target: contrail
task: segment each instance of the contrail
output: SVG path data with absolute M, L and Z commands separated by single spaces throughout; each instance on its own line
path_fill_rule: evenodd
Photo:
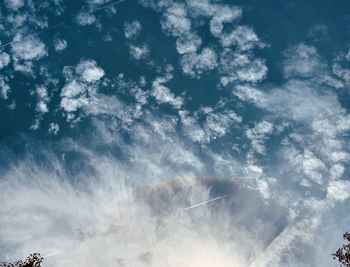
M 115 1 L 106 5 L 95 9 L 90 12 L 90 13 L 94 13 L 96 12 L 104 9 L 115 5 L 120 4 L 126 1 L 127 0 L 118 0 L 116 1 Z
M 60 251 L 53 252 L 42 256 L 44 257 L 42 258 L 47 258 L 52 256 L 56 256 L 55 255 L 63 253 L 64 252 L 60 250 Z
M 183 211 L 187 211 L 187 210 L 195 208 L 199 206 L 200 206 L 216 201 L 226 197 L 228 195 L 222 195 L 224 196 L 215 197 L 217 198 L 210 199 L 206 201 L 201 202 L 197 204 L 193 205 L 189 207 L 184 208 Z

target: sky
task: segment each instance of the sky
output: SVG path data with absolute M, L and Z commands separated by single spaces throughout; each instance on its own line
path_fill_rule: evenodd
M 342 245 L 342 233 L 350 230 L 350 153 L 348 145 L 350 130 L 350 3 L 345 0 L 269 0 L 265 1 L 253 0 L 123 0 L 119 1 L 97 0 L 2 0 L 0 7 L 0 261 L 13 261 L 26 258 L 30 253 L 39 252 L 45 257 L 43 266 L 213 267 L 338 266 L 330 254 Z

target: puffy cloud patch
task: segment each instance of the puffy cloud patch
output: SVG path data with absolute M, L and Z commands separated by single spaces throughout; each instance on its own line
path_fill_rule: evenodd
M 300 77 L 312 77 L 318 75 L 324 71 L 326 66 L 319 56 L 315 47 L 306 45 L 302 43 L 290 48 L 286 50 L 284 54 L 286 58 L 284 62 L 284 66 L 283 70 L 285 78 Z
M 124 34 L 127 39 L 136 39 L 140 33 L 142 29 L 142 27 L 139 21 L 135 20 L 131 22 L 126 22 L 124 25 Z
M 302 161 L 303 171 L 307 176 L 308 177 L 314 182 L 321 185 L 324 181 L 323 180 L 322 171 L 326 171 L 326 165 L 319 159 L 310 151 L 306 150 L 304 153 Z
M 74 80 L 65 85 L 62 89 L 60 96 L 61 96 L 61 101 L 60 105 L 63 110 L 69 113 L 77 111 L 79 108 L 88 104 L 87 87 L 84 83 Z
M 189 18 L 187 16 L 187 11 L 185 5 L 177 3 L 173 3 L 169 8 L 168 7 L 163 15 L 163 17 L 161 23 L 163 30 L 169 34 L 175 37 L 177 37 L 185 33 L 190 32 L 191 28 L 191 22 Z
M 222 6 L 215 6 L 213 17 L 211 18 L 210 25 L 210 30 L 212 35 L 218 38 L 226 38 L 228 37 L 223 37 L 224 32 L 223 34 L 224 24 L 227 23 L 231 23 L 238 19 L 242 17 L 242 9 L 238 7 L 233 7 L 224 5 Z
M 65 39 L 57 38 L 54 41 L 54 47 L 55 51 L 60 52 L 64 50 L 68 47 L 67 41 Z
M 225 49 L 220 57 L 220 66 L 219 64 L 220 72 L 225 76 L 221 77 L 221 81 L 222 85 L 226 86 L 230 82 L 238 81 L 241 82 L 258 82 L 262 80 L 266 77 L 268 70 L 264 60 L 259 58 L 255 58 L 250 54 L 237 53 L 231 50 Z
M 207 142 L 226 135 L 231 129 L 231 126 L 236 123 L 240 123 L 243 119 L 234 112 L 235 111 L 212 112 L 208 110 L 209 111 L 206 117 L 204 127 L 206 134 Z
M 228 47 L 233 45 L 237 47 L 239 49 L 243 51 L 252 49 L 253 48 L 259 46 L 263 47 L 264 46 L 261 42 L 256 34 L 252 28 L 248 26 L 237 26 L 231 33 L 221 36 L 221 40 L 222 44 L 224 47 Z
M 48 55 L 47 49 L 45 45 L 38 37 L 34 36 L 27 36 L 23 37 L 18 35 L 13 39 L 16 41 L 11 44 L 12 52 L 12 56 L 13 56 L 15 60 L 38 60 Z
M 243 100 L 251 101 L 260 107 L 271 111 L 279 116 L 284 116 L 299 121 L 310 122 L 319 117 L 333 114 L 342 113 L 343 111 L 337 99 L 337 96 L 329 91 L 322 92 L 318 92 L 313 88 L 313 84 L 304 81 L 292 80 L 285 84 L 283 88 L 276 88 L 267 93 L 250 86 L 237 86 L 234 94 Z
M 211 47 L 217 46 L 215 41 L 207 45 L 197 31 L 198 26 L 209 21 L 209 27 L 212 35 L 217 38 L 222 45 L 227 50 L 232 47 L 236 49 L 236 63 L 230 65 L 231 70 L 222 77 L 222 83 L 226 85 L 230 82 L 238 80 L 252 82 L 261 81 L 266 76 L 267 70 L 264 60 L 254 58 L 251 50 L 256 47 L 262 48 L 266 45 L 261 41 L 251 27 L 244 25 L 235 25 L 232 31 L 228 33 L 224 31 L 224 23 L 235 24 L 242 16 L 242 9 L 236 6 L 219 4 L 208 1 L 196 1 L 190 0 L 185 3 L 164 2 L 142 1 L 144 5 L 149 6 L 162 13 L 161 25 L 163 30 L 168 34 L 176 38 L 176 46 L 177 52 L 181 55 L 180 60 L 180 64 L 184 74 L 198 78 L 205 72 L 215 70 L 218 66 L 216 53 L 221 53 L 222 46 L 219 51 L 215 51 Z M 227 68 L 229 60 L 223 59 L 223 65 L 221 70 Z M 232 69 L 235 69 L 235 74 L 231 75 Z M 204 16 L 206 20 L 201 20 Z M 237 59 L 240 55 L 242 59 Z M 201 49 L 202 44 L 205 47 Z M 248 53 L 239 55 L 246 52 Z
M 183 110 L 179 111 L 179 113 L 184 133 L 188 138 L 194 142 L 197 142 L 201 144 L 207 144 L 218 138 L 222 137 L 231 132 L 232 126 L 241 122 L 242 118 L 232 110 L 221 109 L 220 105 L 215 109 L 208 107 L 203 108 L 191 115 L 188 111 Z M 202 124 L 198 123 L 203 120 Z
M 350 197 L 350 181 L 346 180 L 334 180 L 329 183 L 327 190 L 327 197 L 336 201 L 344 202 L 346 200 Z
M 91 83 L 91 82 L 95 82 L 101 79 L 105 74 L 104 70 L 100 67 L 97 65 L 96 61 L 89 59 L 85 60 L 83 60 L 78 64 L 76 68 L 76 72 L 81 76 L 84 81 Z
M 137 60 L 139 60 L 147 58 L 149 54 L 149 49 L 147 45 L 145 44 L 141 46 L 131 45 L 129 47 L 130 55 L 132 59 Z
M 206 141 L 206 133 L 203 129 L 199 124 L 196 117 L 192 116 L 189 112 L 184 110 L 180 110 L 179 113 L 184 133 L 191 141 L 195 142 L 202 143 Z
M 0 53 L 0 69 L 1 69 L 7 66 L 10 62 L 10 58 L 9 54 L 5 53 L 7 52 L 4 52 Z
M 164 83 L 168 82 L 171 78 L 172 80 L 172 76 L 169 72 L 165 77 L 159 77 L 155 79 L 152 83 L 152 90 L 151 95 L 155 98 L 158 103 L 166 103 L 171 105 L 175 108 L 179 108 L 183 105 L 183 101 L 184 101 L 181 97 L 177 96 L 176 96 L 171 92 L 169 88 L 164 85 Z
M 60 129 L 59 125 L 57 123 L 53 123 L 53 122 L 49 124 L 49 128 L 48 131 L 50 134 L 57 135 Z
M 214 50 L 210 48 L 204 48 L 201 52 L 197 53 L 190 53 L 183 55 L 183 56 L 180 61 L 183 72 L 193 77 L 199 78 L 201 74 L 207 71 L 212 70 L 217 66 L 217 56 Z
M 24 0 L 4 0 L 4 2 L 7 8 L 8 8 L 15 11 L 20 8 L 24 6 Z
M 92 13 L 88 12 L 80 12 L 76 17 L 75 19 L 77 24 L 83 26 L 85 26 L 93 24 L 96 20 L 96 18 Z
M 202 43 L 202 39 L 197 35 L 193 33 L 188 33 L 181 35 L 176 41 L 176 48 L 179 54 L 194 53 L 198 50 Z
M 48 108 L 47 105 L 50 100 L 50 98 L 48 94 L 47 88 L 44 86 L 38 86 L 36 89 L 37 99 L 38 97 L 38 102 L 36 108 L 38 112 L 42 113 L 46 113 L 48 112 Z
M 252 147 L 255 152 L 261 154 L 266 154 L 266 147 L 265 142 L 269 137 L 272 133 L 274 129 L 273 124 L 267 121 L 261 121 L 254 126 L 254 128 L 246 130 L 246 136 L 250 139 L 252 143 Z
M 10 87 L 8 83 L 8 78 L 5 76 L 0 76 L 0 93 L 2 98 L 6 100 L 7 98 L 8 100 L 8 95 L 10 91 L 11 88 Z

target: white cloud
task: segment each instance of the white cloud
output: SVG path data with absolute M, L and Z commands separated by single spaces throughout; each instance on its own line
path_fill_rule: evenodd
M 212 35 L 218 38 L 228 38 L 223 36 L 224 23 L 231 23 L 236 20 L 237 20 L 242 17 L 242 9 L 238 7 L 233 7 L 224 5 L 222 6 L 215 6 L 215 13 L 212 18 L 210 22 L 210 30 Z
M 201 108 L 201 109 L 193 114 L 189 112 L 184 110 L 180 110 L 179 114 L 181 121 L 183 130 L 186 136 L 191 140 L 198 143 L 203 144 L 209 143 L 216 139 L 224 136 L 232 130 L 232 126 L 241 122 L 242 118 L 233 111 L 224 109 L 220 106 L 215 109 L 208 107 Z M 199 121 L 203 121 L 200 125 Z
M 266 154 L 266 147 L 265 142 L 273 132 L 274 129 L 273 124 L 267 121 L 261 121 L 255 125 L 254 128 L 248 129 L 246 131 L 246 136 L 250 139 L 252 143 L 252 147 L 255 152 L 261 154 Z
M 76 70 L 76 72 L 80 75 L 84 81 L 91 83 L 91 82 L 95 82 L 101 79 L 105 74 L 104 70 L 98 66 L 96 62 L 95 61 L 90 59 L 85 59 L 87 60 L 83 60 L 77 65 Z
M 5 193 L 0 195 L 1 207 L 0 227 L 1 245 L 7 245 L 4 254 L 10 257 L 21 257 L 34 247 L 45 257 L 45 263 L 50 266 L 96 266 L 102 264 L 108 266 L 121 262 L 128 266 L 187 266 L 191 267 L 204 266 L 248 266 L 251 261 L 263 252 L 266 244 L 280 232 L 284 224 L 279 217 L 285 215 L 275 206 L 270 206 L 256 193 L 227 179 L 202 179 L 192 178 L 204 168 L 207 163 L 202 161 L 189 144 L 182 141 L 176 133 L 176 120 L 171 117 L 161 118 L 150 116 L 135 128 L 131 137 L 134 141 L 129 144 L 121 143 L 129 162 L 122 162 L 115 158 L 90 151 L 76 143 L 66 143 L 60 147 L 67 155 L 71 152 L 79 156 L 79 163 L 82 167 L 74 176 L 78 184 L 70 180 L 72 176 L 66 172 L 64 155 L 57 158 L 48 151 L 44 151 L 49 165 L 47 169 L 31 158 L 12 166 L 0 182 L 0 189 Z M 211 187 L 225 187 L 227 198 L 184 211 L 184 209 L 215 197 Z M 100 144 L 102 136 L 98 135 L 91 142 Z M 266 184 L 260 183 L 260 191 L 266 191 Z M 90 133 L 93 136 L 102 129 L 98 128 Z M 25 227 L 30 221 L 34 227 Z M 22 216 L 13 217 L 14 212 Z M 103 253 L 98 249 L 103 247 Z M 68 260 L 64 255 L 69 255 Z
M 38 37 L 34 36 L 29 36 L 23 37 L 18 35 L 14 38 L 15 42 L 11 44 L 12 52 L 12 56 L 13 56 L 15 60 L 38 60 L 48 55 L 47 49 L 45 45 Z
M 154 82 L 153 80 L 152 86 L 152 90 L 151 95 L 155 98 L 158 103 L 166 103 L 171 105 L 175 108 L 180 108 L 183 104 L 183 100 L 180 96 L 176 96 L 170 91 L 171 90 L 162 84 L 168 81 L 168 79 L 157 77 Z
M 263 46 L 263 45 L 254 31 L 251 27 L 247 26 L 238 26 L 230 33 L 221 35 L 221 42 L 224 47 L 236 46 L 239 50 L 246 51 L 244 50 L 249 50 L 257 46 Z
M 0 69 L 1 69 L 7 66 L 10 62 L 10 57 L 6 52 L 2 52 L 1 54 L 0 52 Z
M 189 10 L 189 14 L 194 17 L 204 16 L 207 17 L 213 16 L 214 12 L 222 6 L 220 5 L 213 4 L 208 0 L 204 0 L 200 1 L 194 0 L 186 0 Z
M 341 79 L 348 85 L 350 84 L 350 70 L 343 67 L 341 65 L 339 62 L 336 62 L 332 64 L 332 68 L 333 74 L 337 76 L 337 77 Z
M 8 95 L 9 93 L 11 88 L 10 87 L 8 83 L 8 78 L 4 76 L 0 76 L 0 93 L 2 98 L 6 100 L 7 98 L 8 100 Z
M 234 94 L 243 100 L 254 102 L 257 106 L 268 110 L 280 116 L 284 116 L 288 118 L 309 123 L 315 119 L 323 116 L 327 116 L 344 112 L 338 101 L 336 95 L 329 91 L 318 92 L 313 88 L 313 84 L 305 81 L 291 80 L 284 85 L 283 88 L 277 88 L 273 89 L 268 92 L 262 91 L 249 86 L 237 86 Z
M 4 2 L 7 8 L 11 9 L 15 11 L 20 8 L 24 6 L 24 0 L 4 0 Z
M 141 46 L 130 45 L 129 47 L 131 58 L 135 60 L 139 60 L 147 58 L 149 54 L 149 49 L 147 45 L 145 44 Z
M 65 50 L 68 46 L 67 41 L 64 39 L 56 38 L 54 41 L 54 47 L 55 51 L 61 52 L 61 51 Z
M 38 102 L 36 108 L 40 113 L 46 113 L 48 112 L 48 108 L 47 105 L 50 100 L 50 98 L 48 94 L 47 88 L 44 86 L 38 86 L 36 89 L 37 99 L 38 97 Z
M 206 136 L 208 142 L 217 138 L 224 136 L 231 130 L 231 126 L 236 123 L 240 123 L 242 119 L 242 118 L 232 111 L 224 111 L 222 112 L 210 112 L 207 114 L 205 123 L 204 127 L 206 134 L 207 138 Z
M 127 39 L 136 39 L 139 35 L 142 29 L 142 27 L 139 21 L 135 20 L 131 22 L 126 22 L 124 25 L 124 34 Z
M 250 54 L 236 53 L 230 50 L 224 50 L 220 57 L 220 66 L 219 64 L 220 72 L 224 75 L 221 79 L 222 85 L 226 86 L 228 82 L 240 81 L 243 82 L 258 82 L 262 80 L 266 77 L 268 69 L 265 63 L 265 60 L 259 58 L 255 58 Z
M 169 34 L 170 34 L 175 37 L 177 37 L 185 33 L 186 33 L 190 32 L 191 28 L 191 22 L 189 18 L 187 18 L 187 12 L 185 6 L 185 5 L 174 3 L 168 8 L 166 10 L 162 18 L 161 23 L 163 30 Z
M 191 53 L 195 53 L 199 48 L 201 46 L 202 42 L 201 38 L 197 35 L 192 33 L 187 33 L 189 34 L 184 34 L 179 37 L 176 41 L 176 48 L 179 54 Z
M 206 134 L 204 130 L 202 129 L 198 123 L 197 118 L 193 116 L 191 116 L 189 112 L 184 110 L 180 110 L 179 113 L 184 133 L 191 141 L 195 142 L 202 143 L 206 141 Z
M 342 177 L 345 171 L 345 168 L 343 164 L 337 164 L 333 165 L 330 169 L 330 175 L 331 175 L 330 179 L 333 180 L 338 179 Z
M 290 48 L 285 51 L 284 54 L 286 58 L 284 62 L 284 66 L 283 70 L 285 78 L 300 77 L 312 77 L 323 73 L 326 66 L 319 56 L 315 47 L 306 45 L 302 43 Z
M 62 90 L 60 95 L 62 99 L 61 100 L 60 105 L 63 110 L 67 112 L 75 112 L 81 107 L 88 104 L 87 90 L 86 85 L 78 81 L 74 80 L 65 85 Z
M 217 58 L 216 54 L 214 50 L 210 48 L 205 48 L 199 53 L 190 53 L 183 55 L 180 61 L 182 69 L 183 72 L 188 75 L 193 77 L 197 77 L 197 78 L 203 73 L 207 71 L 212 70 L 217 66 Z
M 323 177 L 322 172 L 326 170 L 326 165 L 319 159 L 310 151 L 306 150 L 304 153 L 302 161 L 303 171 L 312 181 L 321 185 L 323 184 Z
M 75 19 L 77 24 L 83 26 L 91 25 L 92 24 L 96 21 L 96 17 L 91 13 L 87 12 L 80 12 L 76 17 Z
M 48 131 L 50 134 L 57 135 L 60 129 L 59 125 L 56 123 L 51 122 L 49 125 L 49 127 Z
M 330 182 L 327 189 L 327 197 L 336 201 L 344 202 L 346 200 L 350 197 L 350 181 L 346 180 L 336 180 Z

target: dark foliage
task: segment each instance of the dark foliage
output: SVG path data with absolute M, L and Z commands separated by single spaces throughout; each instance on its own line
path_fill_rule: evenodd
M 43 258 L 39 253 L 32 253 L 34 254 L 30 254 L 25 261 L 20 260 L 20 261 L 13 263 L 8 263 L 4 262 L 0 264 L 0 267 L 41 267 L 41 262 L 42 264 Z
M 349 244 L 345 244 L 334 253 L 332 255 L 335 260 L 337 259 L 341 264 L 341 266 L 350 267 L 350 233 L 347 232 L 343 235 L 343 239 L 349 242 L 347 243 Z

